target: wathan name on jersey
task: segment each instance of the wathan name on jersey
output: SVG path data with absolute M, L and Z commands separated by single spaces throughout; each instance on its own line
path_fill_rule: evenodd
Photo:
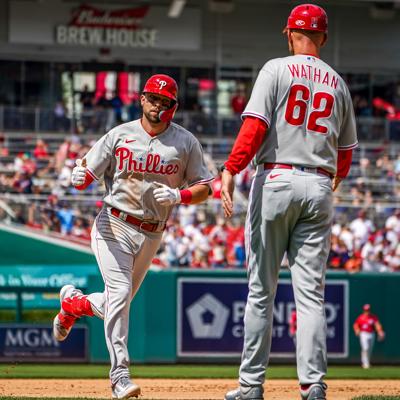
M 179 168 L 178 164 L 169 163 L 161 158 L 160 154 L 154 153 L 156 154 L 150 153 L 145 156 L 141 156 L 135 159 L 134 152 L 129 149 L 125 147 L 120 147 L 116 149 L 115 156 L 117 160 L 117 168 L 121 171 L 125 170 L 126 172 L 151 173 L 165 175 L 170 175 L 178 173 Z
M 324 71 L 319 68 L 310 65 L 298 64 L 291 64 L 287 66 L 292 76 L 298 78 L 304 78 L 315 82 L 316 83 L 324 84 L 336 89 L 338 84 L 339 79 L 337 75 L 333 73 L 329 73 L 328 71 Z

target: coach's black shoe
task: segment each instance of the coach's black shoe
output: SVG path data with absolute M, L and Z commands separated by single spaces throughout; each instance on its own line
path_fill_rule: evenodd
M 327 386 L 326 384 L 321 382 L 321 383 L 312 384 L 306 389 L 301 389 L 300 387 L 300 392 L 302 400 L 326 400 L 326 394 Z
M 262 400 L 264 399 L 263 395 L 263 391 L 264 391 L 262 386 L 256 386 L 252 387 L 240 386 L 240 387 L 227 393 L 226 394 L 224 399 L 227 400 Z

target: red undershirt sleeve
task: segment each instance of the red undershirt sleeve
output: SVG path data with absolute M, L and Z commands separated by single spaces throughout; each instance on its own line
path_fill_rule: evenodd
M 352 160 L 352 149 L 347 149 L 345 150 L 338 150 L 337 169 L 337 176 L 343 179 L 348 175 L 351 166 Z
M 247 116 L 242 125 L 233 147 L 228 159 L 225 163 L 225 168 L 234 175 L 238 173 L 246 167 L 254 157 L 265 137 L 268 127 L 266 122 L 256 117 Z

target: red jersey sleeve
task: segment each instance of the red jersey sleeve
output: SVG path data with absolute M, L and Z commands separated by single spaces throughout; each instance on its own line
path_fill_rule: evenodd
M 345 150 L 338 150 L 337 168 L 337 172 L 336 175 L 341 178 L 345 178 L 347 176 L 351 166 L 352 160 L 352 149 L 347 149 Z
M 268 126 L 267 126 L 266 122 L 256 117 L 247 116 L 244 121 L 237 137 L 230 155 L 225 165 L 226 169 L 230 171 L 234 175 L 238 173 L 246 167 L 250 162 L 260 147 L 265 137 Z

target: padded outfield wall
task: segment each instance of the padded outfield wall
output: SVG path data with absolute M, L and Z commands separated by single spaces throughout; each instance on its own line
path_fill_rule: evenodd
M 247 291 L 246 272 L 242 270 L 193 270 L 150 270 L 131 307 L 129 347 L 133 361 L 146 363 L 157 362 L 173 363 L 178 362 L 237 362 L 241 352 L 243 332 L 243 317 Z M 0 309 L 10 309 L 17 307 L 24 309 L 59 308 L 58 288 L 67 283 L 72 283 L 86 291 L 102 291 L 103 284 L 93 256 L 87 247 L 69 244 L 67 249 L 65 242 L 27 229 L 18 229 L 2 225 L 0 229 L 2 259 L 0 263 Z M 329 271 L 327 276 L 326 295 L 326 311 L 328 323 L 328 351 L 331 362 L 344 363 L 359 363 L 359 343 L 352 330 L 352 323 L 360 312 L 364 303 L 371 303 L 372 311 L 378 315 L 386 332 L 385 342 L 376 343 L 373 356 L 373 363 L 400 363 L 400 321 L 398 314 L 400 303 L 398 292 L 400 285 L 400 274 L 392 273 L 373 274 L 367 273 L 350 274 L 343 272 Z M 76 360 L 95 362 L 108 362 L 103 330 L 103 322 L 93 318 L 81 321 L 81 329 L 75 329 L 68 340 L 62 343 L 51 341 L 51 321 L 41 326 L 11 324 L 11 328 L 0 326 L 0 360 L 2 351 L 21 361 L 21 348 L 30 349 L 35 360 L 46 354 L 54 362 L 66 360 L 73 349 L 80 348 L 80 352 L 69 358 Z M 294 344 L 288 333 L 288 319 L 294 306 L 290 282 L 290 272 L 282 270 L 274 311 L 274 326 L 272 352 L 274 361 L 285 362 L 294 358 Z M 80 344 L 84 336 L 86 344 Z
M 247 291 L 245 271 L 227 270 L 196 271 L 175 269 L 171 270 L 150 271 L 132 305 L 130 317 L 130 332 L 129 343 L 130 353 L 134 362 L 147 363 L 204 362 L 236 362 L 240 359 L 243 331 L 243 314 Z M 358 340 L 353 333 L 352 326 L 364 303 L 371 304 L 373 312 L 378 315 L 386 332 L 385 342 L 376 342 L 373 355 L 373 363 L 380 364 L 400 363 L 400 349 L 398 342 L 400 335 L 400 320 L 395 316 L 399 306 L 398 286 L 400 288 L 400 274 L 352 274 L 337 272 L 328 272 L 326 290 L 327 305 L 326 310 L 328 324 L 328 350 L 330 363 L 360 363 L 360 350 Z M 294 305 L 290 282 L 290 275 L 288 271 L 282 271 L 274 311 L 274 327 L 272 350 L 273 360 L 283 363 L 294 360 L 294 344 L 288 333 L 288 318 Z M 103 327 L 102 321 L 89 319 L 90 343 L 90 359 L 94 362 L 108 361 L 104 338 L 101 334 Z M 89 280 L 89 290 L 100 290 L 103 284 L 99 277 L 93 275 Z

